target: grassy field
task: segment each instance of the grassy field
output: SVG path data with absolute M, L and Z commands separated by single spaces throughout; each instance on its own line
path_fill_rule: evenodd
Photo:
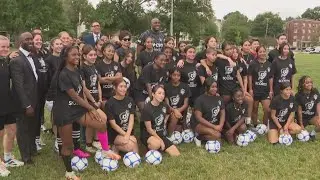
M 105 173 L 94 161 L 91 157 L 89 161 L 89 167 L 81 174 L 81 178 L 93 180 L 98 179 L 197 179 L 298 179 L 320 179 L 320 159 L 318 155 L 318 151 L 320 146 L 320 141 L 303 143 L 295 141 L 290 147 L 277 146 L 273 146 L 267 143 L 265 137 L 259 137 L 255 142 L 244 148 L 229 145 L 224 142 L 220 154 L 210 154 L 206 152 L 204 148 L 198 148 L 193 144 L 183 144 L 178 147 L 181 152 L 181 156 L 176 158 L 172 158 L 165 155 L 162 163 L 158 166 L 152 166 L 142 163 L 139 167 L 132 169 L 126 168 L 121 160 L 120 167 L 117 171 L 110 173 Z M 29 180 L 38 179 L 44 179 L 48 180 L 59 179 L 63 179 L 64 171 L 64 167 L 62 161 L 53 150 L 53 136 L 44 134 L 43 137 L 46 144 L 40 155 L 34 159 L 36 166 L 27 166 L 17 169 L 11 169 L 11 176 L 7 179 L 25 179 Z M 320 84 L 320 55 L 308 55 L 298 54 L 296 57 L 296 64 L 298 71 L 296 78 L 296 86 L 298 78 L 302 75 L 311 75 L 316 86 Z M 17 151 L 15 156 L 19 156 Z M 139 154 L 143 157 L 143 152 Z

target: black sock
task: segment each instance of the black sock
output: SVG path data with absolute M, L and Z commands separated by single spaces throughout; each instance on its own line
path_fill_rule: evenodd
M 73 127 L 72 136 L 73 140 L 74 150 L 80 149 L 80 126 L 79 124 L 75 122 L 74 124 L 73 122 Z
M 58 132 L 57 133 L 57 138 L 56 138 L 58 146 L 59 154 L 60 155 L 61 155 L 62 145 L 62 141 Z
M 72 172 L 71 161 L 71 156 L 69 155 L 70 156 L 66 156 L 62 155 L 62 158 L 64 162 L 65 167 L 67 172 Z

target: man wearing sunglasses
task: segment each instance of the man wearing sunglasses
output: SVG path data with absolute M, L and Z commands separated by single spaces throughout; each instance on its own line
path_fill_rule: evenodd
M 146 31 L 140 35 L 140 37 L 138 41 L 137 51 L 138 55 L 144 48 L 145 41 L 147 37 L 152 37 L 154 40 L 153 45 L 153 49 L 154 51 L 161 52 L 164 46 L 164 40 L 165 36 L 163 32 L 160 31 L 161 25 L 161 23 L 159 19 L 157 18 L 155 18 L 151 20 L 151 29 Z
M 96 43 L 96 41 L 100 39 L 102 35 L 101 34 L 101 28 L 99 23 L 97 22 L 93 22 L 91 26 L 91 29 L 92 33 L 90 33 L 90 34 L 83 37 L 83 40 L 85 44 L 89 44 L 93 46 L 94 47 Z

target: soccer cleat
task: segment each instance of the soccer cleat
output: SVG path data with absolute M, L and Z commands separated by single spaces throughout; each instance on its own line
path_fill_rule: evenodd
M 105 151 L 106 150 L 102 150 L 102 153 L 103 157 L 110 158 L 116 160 L 122 159 L 121 158 L 121 156 L 115 153 L 111 150 Z
M 6 161 L 5 162 L 5 166 L 8 167 L 20 167 L 24 165 L 24 162 L 18 160 L 13 157 L 12 158 Z
M 316 136 L 314 135 L 310 135 L 310 139 L 311 141 L 315 141 L 316 140 Z
M 92 147 L 94 146 L 89 147 L 91 146 L 86 146 L 85 150 L 90 153 L 95 153 L 96 152 L 96 148 Z
M 6 165 L 2 162 L 0 162 L 0 177 L 5 177 L 9 176 L 10 172 L 6 167 Z
M 196 137 L 195 136 L 194 141 L 197 147 L 201 147 L 201 140 L 200 140 Z
M 97 149 L 101 150 L 102 149 L 101 145 L 99 141 L 93 141 L 92 146 L 96 148 Z
M 82 158 L 86 158 L 90 157 L 90 154 L 85 152 L 80 149 L 76 149 L 78 150 L 74 150 L 73 153 L 74 155 L 79 157 Z
M 36 147 L 37 151 L 41 151 L 42 149 L 41 145 L 38 143 L 36 143 Z
M 71 172 L 66 172 L 65 175 L 66 179 L 69 180 L 80 180 L 80 177 L 76 176 L 76 175 L 73 171 Z

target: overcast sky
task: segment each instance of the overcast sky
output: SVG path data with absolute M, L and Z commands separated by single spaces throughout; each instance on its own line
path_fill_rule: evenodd
M 237 10 L 249 17 L 249 19 L 253 19 L 258 14 L 267 11 L 271 11 L 275 13 L 279 13 L 280 16 L 284 19 L 290 16 L 295 17 L 300 15 L 308 8 L 313 8 L 320 5 L 320 0 L 212 0 L 213 8 L 214 9 L 216 18 L 222 19 L 224 15 L 228 14 L 230 12 L 237 11 Z M 100 0 L 89 0 L 92 4 L 96 5 Z

